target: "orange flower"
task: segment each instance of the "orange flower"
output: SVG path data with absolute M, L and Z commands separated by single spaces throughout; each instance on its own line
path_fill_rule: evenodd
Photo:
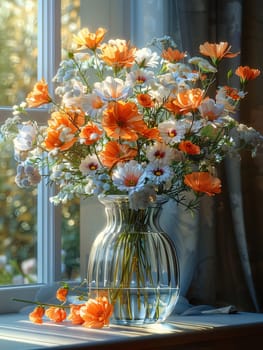
M 229 97 L 233 100 L 237 101 L 241 99 L 240 95 L 239 94 L 239 90 L 235 88 L 228 86 L 224 86 L 223 88 L 227 96 L 228 97 Z
M 250 80 L 252 80 L 256 78 L 260 75 L 260 70 L 258 69 L 253 69 L 248 66 L 240 66 L 236 69 L 235 74 L 240 77 L 241 84 L 242 83 L 244 83 Z
M 108 325 L 111 316 L 113 311 L 113 306 L 109 303 L 107 298 L 105 297 L 99 297 L 95 299 L 90 299 L 86 302 L 85 306 L 82 306 L 80 310 L 80 315 L 84 320 L 84 326 L 90 328 L 101 328 Z
M 30 321 L 35 323 L 42 324 L 43 322 L 42 316 L 43 317 L 45 313 L 45 311 L 44 307 L 40 306 L 36 306 L 33 311 L 29 314 L 29 317 Z
M 79 137 L 82 139 L 84 139 L 84 143 L 87 145 L 91 145 L 98 141 L 103 133 L 96 125 L 90 122 L 84 126 L 81 131 Z
M 205 56 L 206 56 L 210 57 L 212 61 L 215 65 L 221 60 L 224 58 L 233 58 L 240 54 L 238 53 L 240 52 L 234 53 L 230 52 L 231 48 L 231 47 L 228 42 L 213 43 L 205 42 L 205 43 L 199 46 L 200 53 Z
M 109 137 L 116 139 L 120 139 L 132 141 L 136 141 L 138 138 L 138 133 L 142 132 L 146 125 L 143 120 L 141 115 L 139 114 L 138 109 L 136 104 L 132 102 L 127 102 L 119 101 L 115 103 L 110 103 L 108 107 L 104 112 L 103 116 L 102 125 L 106 132 Z
M 34 86 L 32 92 L 29 93 L 26 98 L 26 101 L 29 108 L 38 107 L 44 104 L 50 103 L 52 100 L 48 92 L 48 85 L 43 78 L 42 80 L 38 81 Z
M 110 66 L 114 66 L 115 70 L 121 69 L 125 67 L 130 67 L 134 64 L 135 60 L 135 56 L 136 48 L 132 47 L 130 47 L 130 43 L 128 41 L 128 43 L 124 40 L 116 39 L 118 40 L 111 40 L 107 43 L 109 44 L 104 44 L 100 46 L 101 52 L 100 57 L 104 62 Z
M 49 319 L 57 323 L 59 323 L 65 320 L 67 316 L 67 315 L 66 311 L 63 308 L 52 306 L 47 309 L 46 308 L 45 314 Z
M 149 108 L 154 107 L 154 103 L 151 98 L 149 94 L 143 93 L 145 94 L 139 94 L 137 95 L 137 99 L 140 105 L 145 108 Z
M 161 139 L 159 128 L 158 130 L 155 126 L 154 128 L 145 128 L 141 133 L 141 135 L 147 139 L 155 140 L 159 142 L 162 142 L 162 137 Z
M 179 150 L 184 152 L 190 155 L 195 155 L 200 154 L 200 148 L 199 146 L 192 143 L 191 141 L 187 140 L 185 141 L 181 141 L 179 145 Z
M 115 141 L 111 141 L 106 144 L 104 150 L 99 154 L 100 158 L 103 165 L 109 168 L 112 168 L 116 163 L 131 160 L 135 158 L 137 154 L 137 150 L 133 148 L 131 148 L 126 144 L 121 144 Z
M 78 34 L 73 36 L 73 40 L 77 45 L 79 50 L 80 49 L 88 48 L 94 51 L 98 46 L 104 38 L 106 31 L 107 33 L 106 29 L 99 27 L 96 31 L 95 33 L 90 32 L 88 28 L 83 28 Z
M 214 177 L 208 172 L 195 172 L 185 175 L 184 179 L 184 183 L 195 191 L 198 192 L 206 193 L 207 195 L 212 196 L 216 194 L 221 193 L 221 182 L 219 178 L 215 177 Z
M 47 150 L 50 151 L 56 148 L 58 148 L 62 151 L 68 150 L 77 140 L 75 134 L 78 129 L 72 122 L 68 114 L 61 112 L 53 112 L 50 119 L 48 121 L 49 126 L 47 129 L 47 135 L 44 141 L 44 144 Z
M 71 324 L 78 325 L 83 324 L 84 322 L 83 318 L 80 315 L 80 311 L 81 307 L 85 306 L 85 304 L 71 304 L 70 307 L 70 314 L 68 316 L 68 320 L 69 320 L 73 323 Z
M 193 111 L 197 109 L 201 103 L 203 99 L 203 91 L 198 88 L 194 88 L 196 89 L 192 89 L 181 92 L 178 93 L 174 99 L 170 99 L 166 104 L 165 102 L 165 108 L 170 111 L 176 114 L 178 113 L 185 114 L 186 114 Z
M 62 110 L 66 113 L 65 114 L 71 122 L 76 128 L 83 126 L 85 122 L 85 112 L 81 109 L 80 108 L 71 106 L 70 108 L 65 108 Z M 57 112 L 60 113 L 61 115 L 61 112 Z
M 162 53 L 162 57 L 166 60 L 172 63 L 173 63 L 177 62 L 181 60 L 185 57 L 186 57 L 186 53 L 185 52 L 181 52 L 177 49 L 172 49 L 170 46 L 168 49 L 163 51 Z
M 66 287 L 61 287 L 57 290 L 56 294 L 56 298 L 60 301 L 63 302 L 65 302 L 68 294 L 68 288 Z

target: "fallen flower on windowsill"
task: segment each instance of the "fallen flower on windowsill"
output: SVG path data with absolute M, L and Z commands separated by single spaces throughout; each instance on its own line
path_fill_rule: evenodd
M 113 312 L 113 306 L 105 295 L 94 298 L 90 298 L 79 305 L 76 303 L 66 304 L 69 288 L 65 283 L 62 288 L 60 286 L 56 292 L 56 298 L 63 303 L 59 304 L 52 304 L 39 301 L 33 301 L 16 298 L 13 299 L 14 301 L 27 303 L 36 305 L 33 311 L 29 313 L 29 319 L 34 323 L 39 324 L 43 324 L 44 320 L 43 319 L 44 317 L 56 323 L 61 323 L 65 320 L 70 320 L 73 325 L 81 325 L 88 328 L 102 328 L 109 325 L 110 319 Z M 81 296 L 78 300 L 82 300 Z

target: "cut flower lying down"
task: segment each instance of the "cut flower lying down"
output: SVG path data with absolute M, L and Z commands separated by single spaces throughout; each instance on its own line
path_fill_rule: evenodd
M 18 163 L 16 181 L 18 186 L 26 188 L 37 185 L 42 177 L 48 177 L 48 182 L 57 184 L 58 193 L 50 200 L 56 204 L 70 200 L 75 196 L 90 196 L 102 194 L 128 194 L 132 209 L 143 209 L 160 194 L 166 194 L 188 208 L 195 208 L 198 204 L 199 197 L 205 194 L 211 196 L 220 193 L 222 184 L 217 175 L 216 169 L 226 156 L 237 156 L 243 148 L 250 150 L 254 156 L 258 147 L 262 144 L 262 135 L 252 128 L 240 123 L 235 119 L 240 103 L 246 96 L 247 83 L 260 75 L 260 70 L 241 65 L 227 74 L 226 81 L 220 86 L 215 86 L 221 61 L 234 58 L 240 53 L 231 53 L 231 46 L 226 42 L 200 44 L 200 57 L 188 57 L 188 53 L 179 51 L 171 38 L 154 39 L 149 47 L 137 48 L 123 39 L 111 39 L 103 43 L 107 31 L 101 27 L 93 34 L 85 27 L 75 36 L 72 50 L 61 63 L 54 79 L 57 87 L 53 97 L 44 78 L 36 83 L 24 102 L 14 108 L 13 117 L 6 120 L 1 133 L 7 138 L 13 139 L 16 159 Z M 50 106 L 50 117 L 46 125 L 40 125 L 34 120 L 26 120 L 26 108 L 35 108 L 46 104 Z M 235 75 L 238 81 L 237 88 L 230 84 Z M 193 196 L 186 196 L 187 192 L 192 192 Z
M 33 311 L 29 313 L 29 318 L 33 323 L 42 324 L 44 317 L 56 323 L 60 323 L 68 319 L 73 325 L 81 325 L 88 328 L 101 328 L 109 325 L 110 320 L 113 310 L 113 306 L 108 300 L 106 296 L 102 295 L 95 298 L 90 298 L 85 301 L 83 297 L 79 297 L 79 303 L 66 303 L 69 290 L 68 284 L 63 284 L 63 286 L 58 288 L 56 295 L 57 300 L 61 302 L 61 304 L 50 304 L 19 299 L 13 299 L 16 301 L 23 302 L 36 305 Z

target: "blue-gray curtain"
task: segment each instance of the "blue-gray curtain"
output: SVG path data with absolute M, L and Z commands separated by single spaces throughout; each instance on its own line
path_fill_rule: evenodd
M 258 153 L 256 158 L 251 159 L 250 154 L 246 152 L 242 153 L 242 162 L 228 158 L 219 170 L 219 174 L 223 182 L 223 193 L 215 198 L 208 198 L 202 201 L 200 211 L 193 222 L 185 214 L 177 213 L 183 234 L 177 241 L 179 245 L 179 254 L 183 260 L 182 273 L 188 273 L 190 280 L 185 281 L 182 275 L 183 294 L 191 304 L 211 304 L 217 306 L 234 305 L 241 311 L 263 312 L 263 157 L 262 148 Z M 198 55 L 198 49 L 200 44 L 206 41 L 213 42 L 228 41 L 232 46 L 232 52 L 241 51 L 241 55 L 234 59 L 229 59 L 222 63 L 226 72 L 231 66 L 248 65 L 253 68 L 259 68 L 262 72 L 260 78 L 250 83 L 248 87 L 248 95 L 241 105 L 240 111 L 235 117 L 241 122 L 254 127 L 263 133 L 263 100 L 261 95 L 263 90 L 263 2 L 259 0 L 170 0 L 169 23 L 169 33 L 177 43 L 180 49 L 187 50 L 192 55 Z M 174 214 L 171 202 L 166 209 L 169 216 Z M 192 260 L 195 269 L 189 273 L 187 265 Z M 227 84 L 223 79 L 219 84 Z

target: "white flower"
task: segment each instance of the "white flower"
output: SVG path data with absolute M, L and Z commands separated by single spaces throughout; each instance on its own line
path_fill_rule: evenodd
M 101 167 L 95 154 L 91 156 L 86 156 L 85 159 L 82 159 L 80 164 L 79 169 L 83 175 L 86 175 L 91 174 L 98 170 Z
M 102 82 L 97 82 L 94 84 L 94 88 L 93 92 L 98 95 L 101 99 L 103 101 L 116 101 L 126 99 L 131 93 L 131 87 L 127 85 L 125 85 L 124 81 L 118 78 L 114 78 L 110 76 L 109 76 Z
M 205 99 L 198 108 L 202 116 L 202 117 L 207 118 L 210 120 L 213 120 L 217 118 L 223 113 L 224 109 L 224 105 L 222 104 L 217 104 L 213 99 L 209 98 L 207 99 Z
M 158 127 L 158 128 L 160 132 L 161 136 L 166 144 L 170 144 L 172 145 L 179 142 L 184 138 L 186 131 L 186 127 L 185 122 L 180 120 L 177 121 L 175 120 L 170 119 L 168 120 L 160 123 Z
M 150 48 L 143 48 L 137 50 L 135 56 L 135 60 L 139 67 L 149 67 L 153 68 L 158 66 L 159 61 L 159 57 L 157 53 L 152 51 Z
M 112 175 L 112 179 L 113 183 L 119 190 L 124 191 L 132 191 L 144 185 L 144 181 L 145 179 L 144 174 L 144 170 L 143 166 L 134 160 L 133 160 L 126 163 L 122 163 L 118 164 L 117 168 L 113 171 Z
M 157 143 L 156 141 L 156 143 L 146 148 L 146 155 L 149 161 L 152 162 L 157 162 L 161 165 L 168 165 L 172 162 L 171 161 L 175 159 L 175 150 L 168 145 L 164 143 Z
M 90 116 L 93 118 L 95 118 L 100 115 L 102 115 L 104 108 L 105 110 L 106 105 L 98 95 L 94 93 L 93 93 L 85 96 L 82 101 L 82 107 L 84 111 L 85 112 Z
M 129 194 L 129 200 L 130 208 L 135 210 L 142 209 L 146 209 L 149 205 L 151 203 L 155 201 L 156 199 L 156 193 L 155 189 L 153 185 L 149 183 L 146 183 L 144 187 L 137 190 L 133 191 Z
M 159 162 L 154 162 L 147 165 L 145 172 L 145 177 L 151 182 L 156 185 L 159 185 L 164 184 L 170 180 L 173 176 L 173 170 L 167 165 L 161 165 L 157 163 Z
M 28 151 L 32 149 L 34 142 L 36 137 L 37 131 L 35 123 L 28 122 L 30 123 L 26 123 L 19 126 L 19 130 L 17 135 L 14 140 L 14 146 L 16 151 Z
M 187 61 L 191 64 L 197 65 L 199 68 L 201 70 L 208 73 L 209 72 L 216 73 L 217 71 L 216 67 L 215 67 L 209 63 L 209 61 L 201 57 L 193 57 L 191 58 Z
M 126 84 L 129 86 L 133 86 L 140 85 L 144 87 L 151 86 L 155 81 L 155 79 L 154 72 L 150 71 L 147 71 L 142 69 L 138 69 L 138 70 L 128 73 L 126 79 Z
M 86 89 L 84 85 L 80 82 L 75 80 L 72 80 L 71 82 L 64 87 L 64 89 L 58 88 L 56 90 L 56 94 L 57 94 L 62 97 L 62 102 L 65 106 L 66 107 L 70 107 L 75 106 L 82 107 L 85 102 L 86 98 Z

